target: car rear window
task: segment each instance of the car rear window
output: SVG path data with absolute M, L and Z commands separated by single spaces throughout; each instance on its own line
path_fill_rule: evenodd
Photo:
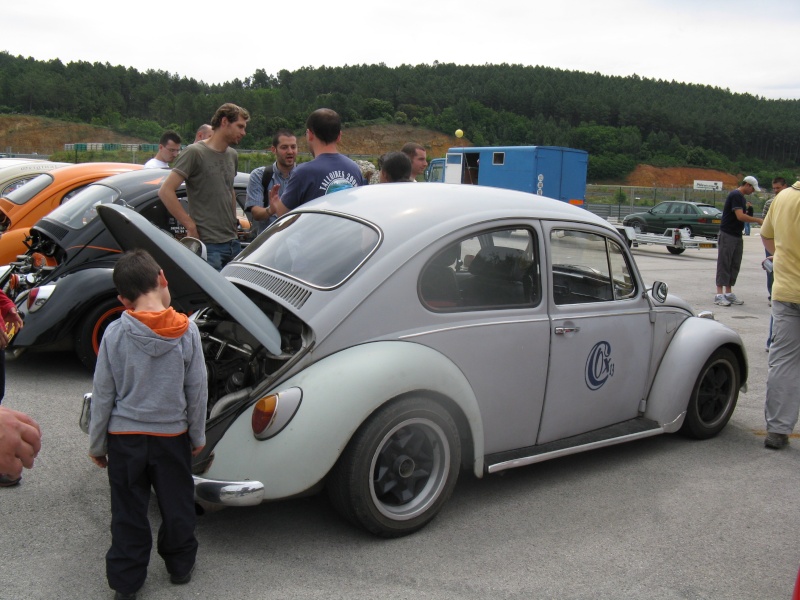
M 342 216 L 319 213 L 299 213 L 290 215 L 277 222 L 246 247 L 239 259 L 258 264 L 296 279 L 311 286 L 323 289 L 337 287 L 362 265 L 377 247 L 381 237 L 378 230 L 367 223 Z
M 35 177 L 20 187 L 17 188 L 7 194 L 6 199 L 15 204 L 20 205 L 24 204 L 40 192 L 49 186 L 53 181 L 53 177 L 46 172 Z

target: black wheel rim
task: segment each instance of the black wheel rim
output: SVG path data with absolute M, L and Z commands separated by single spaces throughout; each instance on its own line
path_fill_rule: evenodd
M 370 491 L 374 504 L 380 513 L 393 520 L 408 520 L 423 514 L 441 494 L 448 477 L 450 466 L 450 447 L 444 431 L 435 423 L 427 419 L 417 418 L 404 421 L 394 427 L 386 434 L 377 448 L 371 463 Z
M 698 390 L 697 411 L 700 420 L 706 427 L 713 427 L 726 417 L 735 395 L 736 383 L 736 377 L 733 367 L 728 361 L 718 360 L 709 366 L 702 380 Z

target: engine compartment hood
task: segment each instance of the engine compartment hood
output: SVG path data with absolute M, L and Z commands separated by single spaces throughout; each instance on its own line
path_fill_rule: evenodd
M 178 303 L 183 310 L 193 311 L 206 306 L 212 301 L 223 309 L 272 353 L 281 354 L 281 338 L 277 328 L 257 306 L 239 289 L 207 263 L 176 240 L 150 223 L 146 218 L 132 210 L 118 205 L 106 204 L 97 207 L 98 214 L 112 235 L 123 250 L 141 248 L 150 253 L 163 269 L 168 282 L 173 302 Z

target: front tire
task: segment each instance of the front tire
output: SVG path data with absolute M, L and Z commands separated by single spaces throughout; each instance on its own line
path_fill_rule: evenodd
M 457 426 L 448 412 L 438 404 L 421 398 L 409 398 L 392 403 L 379 409 L 358 430 L 330 473 L 327 484 L 328 494 L 336 510 L 348 520 L 381 537 L 399 537 L 417 531 L 433 519 L 450 496 L 457 480 L 461 459 L 461 449 Z
M 740 385 L 740 372 L 739 361 L 731 351 L 725 348 L 719 348 L 711 356 L 704 365 L 693 388 L 687 408 L 687 413 L 680 432 L 695 439 L 706 439 L 717 435 L 725 426 L 731 417 L 737 403 Z
M 101 340 L 108 325 L 119 318 L 125 309 L 117 299 L 108 299 L 89 312 L 77 327 L 77 334 L 75 340 L 75 350 L 80 360 L 90 371 L 94 370 Z

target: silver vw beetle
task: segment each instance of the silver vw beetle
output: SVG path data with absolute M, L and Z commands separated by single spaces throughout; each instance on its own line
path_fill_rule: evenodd
M 247 247 L 221 274 L 133 211 L 106 204 L 97 211 L 123 247 L 146 247 L 165 269 L 175 304 L 192 314 L 203 336 L 210 386 L 207 447 L 194 463 L 196 499 L 202 507 L 241 506 L 326 490 L 334 506 L 347 519 L 382 537 L 400 536 L 418 530 L 434 518 L 452 492 L 459 474 L 469 470 L 477 477 L 595 448 L 677 431 L 699 439 L 714 436 L 727 424 L 747 379 L 747 357 L 739 335 L 711 318 L 699 318 L 685 301 L 670 295 L 664 282 L 645 286 L 624 240 L 606 222 L 583 209 L 529 194 L 476 186 L 385 184 L 337 192 L 285 215 Z

